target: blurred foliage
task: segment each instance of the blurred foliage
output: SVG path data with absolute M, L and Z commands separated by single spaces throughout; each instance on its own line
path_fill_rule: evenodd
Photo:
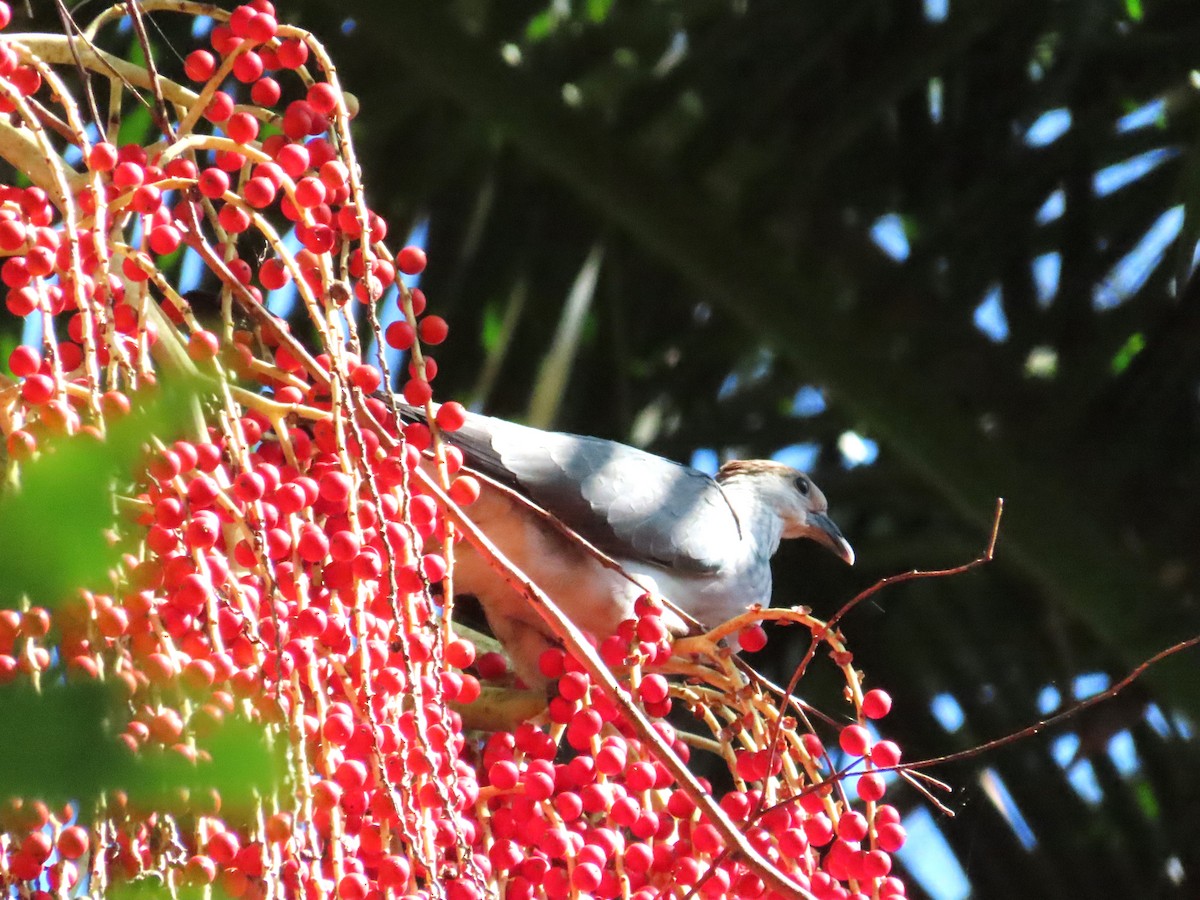
M 109 690 L 102 684 L 93 682 L 76 685 L 51 684 L 36 692 L 27 685 L 6 685 L 0 692 L 0 713 L 4 721 L 21 725 L 0 730 L 0 796 L 41 798 L 54 804 L 75 800 L 83 807 L 90 806 L 105 789 L 122 784 L 121 776 L 128 773 L 133 755 L 122 751 L 109 727 L 108 711 L 119 708 Z
M 0 797 L 35 798 L 54 803 L 74 801 L 87 819 L 95 801 L 105 792 L 119 789 L 143 809 L 179 807 L 182 798 L 207 796 L 216 790 L 229 817 L 251 809 L 254 791 L 270 791 L 285 780 L 285 759 L 269 745 L 262 726 L 231 718 L 202 741 L 200 761 L 192 761 L 172 749 L 147 747 L 135 755 L 118 740 L 129 719 L 128 698 L 108 682 L 68 678 L 65 663 L 54 650 L 49 669 L 38 674 L 36 690 L 23 681 L 0 686 L 0 782 Z M 25 598 L 46 606 L 79 604 L 81 586 L 99 587 L 110 580 L 120 552 L 115 497 L 126 492 L 150 439 L 167 440 L 182 432 L 205 395 L 201 384 L 176 373 L 125 417 L 108 423 L 103 440 L 86 434 L 58 438 L 35 459 L 25 463 L 0 495 L 0 542 L 9 550 L 0 557 L 0 603 L 15 606 Z
M 95 801 L 106 791 L 121 790 L 139 809 L 201 809 L 203 799 L 215 791 L 221 796 L 223 813 L 232 821 L 252 810 L 253 791 L 269 791 L 284 781 L 285 760 L 265 742 L 262 726 L 231 718 L 202 743 L 208 758 L 192 763 L 173 750 L 146 748 L 135 755 L 116 739 L 127 718 L 119 692 L 99 682 L 68 683 L 51 678 L 35 691 L 27 685 L 12 684 L 0 687 L 0 718 L 21 725 L 0 730 L 0 796 L 38 798 L 51 803 L 77 802 L 86 820 Z
M 326 38 L 344 83 L 362 102 L 356 133 L 370 199 L 398 231 L 428 220 L 431 263 L 420 284 L 452 325 L 437 389 L 501 415 L 523 418 L 584 263 L 601 247 L 599 275 L 562 384 L 555 427 L 637 441 L 684 461 L 698 448 L 760 457 L 797 444 L 816 452 L 814 471 L 861 560 L 850 574 L 815 547 L 784 547 L 777 562 L 777 603 L 810 603 L 824 614 L 884 574 L 965 562 L 983 548 L 995 496 L 1008 499 L 996 562 L 967 576 L 899 585 L 853 613 L 843 625 L 864 669 L 897 699 L 886 729 L 914 759 L 967 748 L 1039 720 L 1200 627 L 1196 598 L 1200 545 L 1200 281 L 1192 275 L 1200 229 L 1199 5 L 1181 0 L 851 0 L 808 4 L 785 0 L 355 0 L 296 0 L 279 11 Z M 1196 897 L 1200 880 L 1200 767 L 1193 731 L 1200 704 L 1195 653 L 1159 665 L 1137 691 L 1037 737 L 937 771 L 957 789 L 947 802 L 960 815 L 936 820 L 976 897 Z M 798 656 L 778 641 L 755 664 L 781 680 Z M 852 433 L 879 445 L 873 463 L 854 464 Z
M 94 587 L 104 580 L 121 552 L 113 527 L 116 517 L 114 500 L 116 485 L 129 483 L 145 442 L 152 436 L 167 440 L 183 431 L 195 392 L 176 379 L 156 400 L 142 404 L 134 414 L 109 425 L 103 441 L 86 434 L 54 440 L 49 451 L 20 467 L 17 487 L 0 494 L 0 545 L 11 549 L 0 561 L 0 605 L 16 606 L 23 596 L 37 598 L 38 603 L 52 605 L 77 595 L 80 587 Z

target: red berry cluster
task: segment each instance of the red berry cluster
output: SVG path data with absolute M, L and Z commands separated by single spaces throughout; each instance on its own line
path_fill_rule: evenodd
M 80 109 L 48 63 L 0 35 L 0 106 L 35 137 L 34 186 L 0 185 L 0 275 L 11 315 L 39 317 L 43 344 L 14 349 L 1 420 L 11 477 L 70 435 L 98 440 L 169 372 L 184 368 L 212 388 L 203 427 L 150 440 L 122 487 L 124 554 L 108 586 L 54 607 L 0 611 L 0 683 L 58 675 L 116 685 L 129 720 L 115 740 L 138 757 L 208 759 L 212 738 L 233 720 L 254 722 L 288 751 L 288 774 L 250 806 L 212 793 L 176 797 L 150 809 L 118 790 L 80 817 L 27 798 L 0 806 L 0 876 L 37 896 L 41 877 L 55 890 L 76 882 L 85 863 L 97 885 L 155 874 L 176 886 L 217 884 L 230 897 L 410 897 L 657 896 L 677 885 L 710 897 L 776 898 L 774 872 L 822 899 L 902 896 L 889 856 L 905 839 L 879 770 L 899 761 L 895 744 L 873 741 L 862 723 L 889 711 L 885 693 L 860 691 L 854 670 L 843 665 L 857 715 L 838 737 L 843 753 L 864 760 L 850 797 L 817 735 L 804 733 L 726 659 L 680 664 L 654 598 L 642 597 L 631 620 L 595 645 L 601 659 L 624 680 L 615 693 L 569 654 L 551 650 L 540 664 L 557 691 L 538 720 L 467 733 L 462 713 L 487 721 L 484 689 L 506 677 L 504 659 L 457 635 L 429 587 L 446 578 L 456 538 L 440 492 L 468 511 L 481 486 L 437 436 L 463 425 L 462 405 L 443 402 L 428 423 L 404 424 L 378 393 L 389 374 L 362 354 L 357 325 L 361 303 L 377 339 L 408 354 L 402 396 L 419 407 L 430 401 L 438 364 L 425 350 L 446 340 L 448 327 L 396 274 L 420 274 L 427 262 L 419 247 L 389 252 L 385 220 L 365 206 L 348 128 L 355 104 L 339 87 L 321 45 L 307 32 L 280 23 L 270 2 L 255 0 L 232 11 L 184 61 L 185 83 L 159 79 L 175 115 L 138 145 L 90 139 Z M 727 764 L 737 787 L 714 809 L 666 763 L 689 758 L 696 746 Z M 314 355 L 262 308 L 263 293 L 293 283 L 321 342 Z M 181 248 L 201 259 L 221 293 L 218 322 L 172 287 Z M 695 713 L 709 737 L 686 736 L 664 720 L 679 705 Z M 402 317 L 381 330 L 372 307 L 395 285 Z M 61 104 L 60 129 L 49 131 L 31 102 Z M 762 648 L 766 633 L 751 623 L 738 636 L 744 649 Z M 260 235 L 271 252 L 242 256 L 246 231 Z M 802 620 L 838 653 L 845 652 L 820 622 Z M 652 720 L 652 734 L 632 726 L 633 707 Z M 765 863 L 729 842 L 732 826 Z M 427 482 L 426 467 L 448 478 L 438 489 Z M 300 246 L 294 253 L 280 236 L 291 230 Z
M 736 855 L 684 786 L 678 784 L 658 756 L 658 750 L 638 738 L 620 709 L 571 655 L 551 649 L 540 660 L 541 673 L 557 685 L 545 722 L 493 734 L 483 747 L 480 769 L 486 780 L 479 796 L 488 809 L 484 850 L 509 897 L 570 896 L 657 898 L 679 885 L 703 897 L 776 898 L 757 870 Z M 777 753 L 758 746 L 735 753 L 730 764 L 738 787 L 721 798 L 720 808 L 764 858 L 803 889 L 824 900 L 903 897 L 905 885 L 891 874 L 892 855 L 906 838 L 896 808 L 880 802 L 886 791 L 885 778 L 874 769 L 895 766 L 900 750 L 891 741 L 872 742 L 870 730 L 853 723 L 840 730 L 839 743 L 846 756 L 862 758 L 864 770 L 856 776 L 857 805 L 852 803 L 827 765 L 826 749 L 815 734 L 792 735 Z M 673 696 L 686 699 L 689 693 L 653 669 L 669 668 L 672 652 L 659 605 L 646 596 L 637 602 L 636 617 L 598 645 L 602 659 L 617 671 L 632 670 L 630 681 L 662 742 L 686 762 L 692 747 L 663 717 L 671 711 Z M 891 709 L 888 694 L 876 688 L 860 698 L 863 718 L 880 719 Z M 783 781 L 804 786 L 789 797 L 780 793 Z M 785 768 L 803 770 L 795 780 L 782 776 Z M 714 703 L 706 713 L 721 714 Z

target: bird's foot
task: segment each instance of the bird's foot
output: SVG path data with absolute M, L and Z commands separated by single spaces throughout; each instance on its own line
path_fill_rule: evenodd
M 728 658 L 731 654 L 730 648 L 719 641 L 714 641 L 706 633 L 692 636 L 677 638 L 672 645 L 673 654 L 684 658 L 697 659 L 707 658 L 717 660 Z

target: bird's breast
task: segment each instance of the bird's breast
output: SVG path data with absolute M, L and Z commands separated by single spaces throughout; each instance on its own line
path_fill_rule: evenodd
M 751 561 L 738 565 L 733 565 L 711 574 L 701 576 L 677 572 L 655 566 L 643 566 L 634 561 L 625 561 L 626 568 L 634 575 L 654 581 L 658 592 L 707 627 L 714 627 L 740 614 L 756 604 L 769 606 L 771 594 L 771 571 L 765 559 L 761 564 Z

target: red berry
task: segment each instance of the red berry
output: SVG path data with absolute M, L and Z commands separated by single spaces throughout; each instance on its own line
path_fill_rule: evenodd
M 327 194 L 324 184 L 316 176 L 307 176 L 297 182 L 295 189 L 295 201 L 298 206 L 305 209 L 313 208 L 324 202 Z
M 413 406 L 422 406 L 432 398 L 432 389 L 429 382 L 414 378 L 405 383 L 403 393 L 406 401 Z
M 413 345 L 415 338 L 415 332 L 408 322 L 401 320 L 390 323 L 385 330 L 385 340 L 389 347 L 402 351 L 410 349 Z
M 263 74 L 265 68 L 260 54 L 254 50 L 248 50 L 238 57 L 234 62 L 232 70 L 236 79 L 242 83 L 249 84 L 258 80 Z
M 35 832 L 26 837 L 21 846 L 21 852 L 35 861 L 39 864 L 44 863 L 51 853 L 52 845 L 50 836 L 42 832 Z
M 225 131 L 231 139 L 240 144 L 247 144 L 256 139 L 259 132 L 259 122 L 253 115 L 247 112 L 239 112 L 230 116 L 225 127 Z
M 837 825 L 837 836 L 846 841 L 856 842 L 864 839 L 868 832 L 868 823 L 865 817 L 860 813 L 855 811 L 843 814 L 840 818 Z
M 856 788 L 858 796 L 864 801 L 872 802 L 880 800 L 886 794 L 886 782 L 882 775 L 875 773 L 868 773 L 859 777 Z
M 0 277 L 6 286 L 15 289 L 24 288 L 32 278 L 27 261 L 22 257 L 17 256 L 7 259 L 0 268 Z M 36 294 L 31 293 L 32 302 L 36 305 Z M 12 294 L 10 291 L 10 299 Z
M 740 647 L 747 652 L 754 653 L 764 648 L 767 642 L 767 636 L 763 627 L 756 624 L 745 628 L 740 631 L 738 637 L 738 642 Z
M 206 845 L 206 854 L 219 865 L 226 865 L 232 862 L 240 848 L 240 843 L 235 833 L 223 831 L 212 835 Z
M 251 220 L 250 214 L 238 206 L 227 202 L 221 208 L 218 214 L 218 218 L 223 228 L 230 233 L 241 233 L 248 228 Z
M 215 358 L 220 348 L 219 339 L 213 332 L 202 330 L 196 332 L 190 336 L 187 349 L 189 357 L 195 361 L 206 361 Z
M 248 36 L 248 27 L 251 21 L 256 14 L 256 10 L 248 4 L 237 6 L 233 11 L 228 22 L 229 31 L 235 36 L 243 38 Z
M 290 839 L 293 833 L 292 816 L 288 813 L 274 813 L 266 822 L 265 831 L 267 840 L 273 843 L 284 843 Z
M 460 669 L 465 669 L 474 663 L 476 655 L 475 645 L 467 639 L 458 638 L 447 644 L 445 651 L 445 659 L 450 665 Z
M 26 238 L 26 229 L 22 223 L 14 219 L 0 220 L 0 250 L 9 251 L 14 251 L 24 245 Z
M 316 254 L 328 253 L 333 247 L 336 239 L 336 232 L 328 225 L 317 224 L 311 227 L 297 227 L 297 234 L 305 248 Z
M 148 239 L 149 248 L 157 255 L 164 256 L 174 252 L 179 246 L 182 241 L 182 235 L 177 227 L 171 224 L 164 224 L 151 230 Z
M 642 699 L 649 703 L 659 703 L 668 696 L 668 683 L 662 675 L 652 674 L 644 677 L 641 682 L 639 690 Z
M 422 341 L 428 344 L 435 345 L 442 343 L 448 335 L 449 327 L 445 320 L 438 316 L 425 316 L 419 324 L 419 334 Z
M 878 879 L 887 876 L 891 869 L 891 860 L 888 854 L 880 850 L 874 850 L 866 853 L 862 861 L 863 874 L 870 879 Z
M 262 286 L 268 290 L 277 290 L 285 286 L 290 280 L 290 273 L 282 261 L 276 258 L 272 258 L 265 261 L 259 270 L 258 277 Z
M 640 791 L 650 790 L 654 788 L 657 782 L 657 770 L 653 764 L 646 762 L 638 762 L 632 764 L 627 771 L 627 782 L 631 790 Z
M 6 449 L 10 456 L 19 461 L 30 458 L 37 450 L 37 442 L 35 436 L 24 430 L 16 430 L 11 433 L 6 440 Z
M 157 185 L 145 184 L 136 189 L 131 201 L 131 207 L 136 211 L 142 214 L 153 214 L 162 206 L 162 191 Z
M 557 648 L 550 648 L 540 653 L 538 664 L 540 673 L 548 679 L 554 680 L 562 677 L 564 673 L 564 652 Z
M 335 192 L 340 188 L 347 187 L 349 175 L 346 165 L 339 159 L 331 159 L 321 164 L 319 168 L 319 176 L 323 183 L 329 191 Z M 357 212 L 351 207 L 345 207 L 342 212 L 346 212 L 352 223 L 357 221 Z
M 64 828 L 60 834 L 56 845 L 59 852 L 64 858 L 74 860 L 82 856 L 87 852 L 89 845 L 89 835 L 88 830 L 76 825 Z
M 892 699 L 888 693 L 880 689 L 874 689 L 869 691 L 864 695 L 862 703 L 862 712 L 868 719 L 881 719 L 889 713 L 892 705 Z
M 350 562 L 357 556 L 361 549 L 361 544 L 357 535 L 348 530 L 341 530 L 332 535 L 329 542 L 330 554 L 334 559 L 340 562 Z
M 293 179 L 300 178 L 310 167 L 310 155 L 308 149 L 301 144 L 287 142 L 281 146 L 274 156 L 276 162 Z
M 212 54 L 204 50 L 195 50 L 185 58 L 185 73 L 189 79 L 198 82 L 206 81 L 212 76 L 216 69 L 216 61 Z
M 364 392 L 370 394 L 378 390 L 382 380 L 382 376 L 378 369 L 371 365 L 364 364 L 353 367 L 350 373 L 350 381 Z
M 369 892 L 370 884 L 366 876 L 358 873 L 353 873 L 343 877 L 338 884 L 337 892 L 340 900 L 365 900 Z
M 275 35 L 278 29 L 278 22 L 273 14 L 262 12 L 257 12 L 247 25 L 245 37 L 257 43 L 264 43 L 271 40 Z
M 246 161 L 243 154 L 227 150 L 221 150 L 216 153 L 215 160 L 217 167 L 226 172 L 232 173 L 237 172 L 242 169 Z
M 571 876 L 571 885 L 584 893 L 595 891 L 601 884 L 603 872 L 598 864 L 587 862 L 576 865 Z
M 209 167 L 200 172 L 197 178 L 197 185 L 201 193 L 206 197 L 213 199 L 221 197 L 229 189 L 230 181 L 229 176 L 219 168 Z
M 392 891 L 398 894 L 402 893 L 407 886 L 411 875 L 411 864 L 405 856 L 392 855 L 383 857 L 378 864 L 378 881 L 381 888 Z
M 113 170 L 113 183 L 119 187 L 126 189 L 136 187 L 143 182 L 145 175 L 144 167 L 136 163 L 127 161 L 118 163 Z
M 23 383 L 21 389 L 21 395 L 24 400 L 32 405 L 38 406 L 47 403 L 55 394 L 55 382 L 51 376 L 40 374 L 35 374 L 28 377 Z
M 839 743 L 843 751 L 849 755 L 857 757 L 865 756 L 870 748 L 871 744 L 870 734 L 865 727 L 857 725 L 848 725 L 841 730 L 839 737 Z
M 283 122 L 283 131 L 289 138 L 300 140 L 310 133 L 314 125 L 314 119 L 319 117 L 307 101 L 294 101 L 286 107 Z
M 902 848 L 906 839 L 906 830 L 898 822 L 894 822 L 876 826 L 876 843 L 880 849 L 892 854 Z
M 14 349 L 9 357 L 9 368 L 16 377 L 27 377 L 37 372 L 41 364 L 41 355 L 37 350 L 29 346 L 22 345 Z
M 231 95 L 223 91 L 216 91 L 212 96 L 203 116 L 212 123 L 220 123 L 226 121 L 232 113 L 234 108 L 234 101 Z
M 281 89 L 279 83 L 271 77 L 261 77 L 251 88 L 251 101 L 261 107 L 273 107 L 279 102 L 281 95 Z
M 338 101 L 338 95 L 333 86 L 327 82 L 318 82 L 309 87 L 307 94 L 307 99 L 310 106 L 318 112 L 326 115 L 332 113 L 337 109 Z
M 803 821 L 802 827 L 810 844 L 820 847 L 825 845 L 833 838 L 834 830 L 832 823 L 828 816 L 822 812 L 818 812 Z
M 508 664 L 504 657 L 496 652 L 488 652 L 479 656 L 476 665 L 480 677 L 486 680 L 496 680 L 503 677 L 508 672 Z
M 506 760 L 501 760 L 492 764 L 488 770 L 488 780 L 490 784 L 499 790 L 512 790 L 519 781 L 519 770 L 513 762 Z
M 460 475 L 450 484 L 449 496 L 459 506 L 467 506 L 473 503 L 479 498 L 481 491 L 480 481 L 471 475 Z
M 330 714 L 322 726 L 322 734 L 325 739 L 337 746 L 344 746 L 349 742 L 355 731 L 355 727 L 352 717 L 347 714 Z
M 117 148 L 110 143 L 101 142 L 92 146 L 88 154 L 88 165 L 91 170 L 99 172 L 111 171 L 117 165 Z
M 257 175 L 248 180 L 242 189 L 242 195 L 248 204 L 256 208 L 261 209 L 271 204 L 275 197 L 276 187 L 268 177 Z
M 281 66 L 290 69 L 297 69 L 306 62 L 309 54 L 307 45 L 297 38 L 289 38 L 281 41 L 277 56 Z
M 403 274 L 412 275 L 420 274 L 426 267 L 426 255 L 424 250 L 418 247 L 409 245 L 403 248 L 397 256 L 397 266 Z
M 901 757 L 901 751 L 898 745 L 891 741 L 884 740 L 876 744 L 871 748 L 870 755 L 871 760 L 877 767 L 888 768 L 897 765 Z
M 439 582 L 444 579 L 447 571 L 447 565 L 445 559 L 440 555 L 431 553 L 423 556 L 421 561 L 422 569 L 427 579 L 431 582 Z
M 465 423 L 467 413 L 462 404 L 454 401 L 441 404 L 436 414 L 435 419 L 438 425 L 442 430 L 451 432 L 459 430 Z

